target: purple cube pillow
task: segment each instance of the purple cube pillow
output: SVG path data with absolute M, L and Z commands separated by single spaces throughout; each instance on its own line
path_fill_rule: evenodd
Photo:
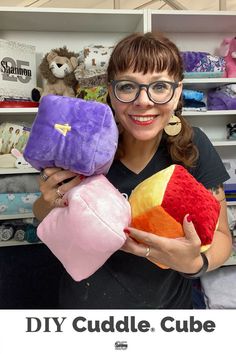
M 111 110 L 109 106 L 95 101 L 86 101 L 81 99 L 62 96 L 48 95 L 43 97 L 40 103 L 37 116 L 33 124 L 29 138 L 23 154 L 26 161 L 30 163 L 33 167 L 39 170 L 49 167 L 60 167 L 87 176 L 98 174 L 107 174 L 115 154 L 118 142 L 118 130 Z

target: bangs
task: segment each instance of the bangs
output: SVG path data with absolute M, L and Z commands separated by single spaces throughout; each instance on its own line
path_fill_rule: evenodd
M 132 35 L 116 46 L 112 54 L 108 67 L 108 79 L 112 81 L 117 73 L 122 73 L 130 69 L 134 72 L 139 72 L 145 74 L 148 72 L 162 72 L 166 70 L 169 75 L 180 82 L 183 78 L 183 64 L 178 49 L 164 37 L 155 37 L 155 40 L 151 32 L 144 35 Z

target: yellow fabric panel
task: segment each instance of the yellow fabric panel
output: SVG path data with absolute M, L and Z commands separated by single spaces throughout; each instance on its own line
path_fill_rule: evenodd
M 172 165 L 167 168 L 155 174 L 147 179 L 141 183 L 132 191 L 129 201 L 131 205 L 132 217 L 135 217 L 141 214 L 144 214 L 145 212 L 158 205 L 161 205 L 167 185 L 174 171 L 175 165 Z

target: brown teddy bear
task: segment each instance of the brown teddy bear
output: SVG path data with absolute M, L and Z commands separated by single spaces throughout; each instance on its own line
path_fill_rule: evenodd
M 65 45 L 63 48 L 54 49 L 45 55 L 40 65 L 39 66 L 39 70 L 44 82 L 43 88 L 36 88 L 32 90 L 32 99 L 35 101 L 39 101 L 41 97 L 50 94 L 73 97 L 75 97 L 75 89 L 77 84 L 77 80 L 75 76 L 74 71 L 78 66 L 78 62 L 75 52 L 69 52 Z

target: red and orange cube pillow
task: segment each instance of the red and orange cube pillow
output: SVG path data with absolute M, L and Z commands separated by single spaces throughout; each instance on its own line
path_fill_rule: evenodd
M 132 218 L 131 226 L 135 228 L 162 236 L 171 238 L 175 238 L 184 236 L 183 227 L 183 219 L 186 214 L 190 215 L 196 230 L 201 240 L 201 252 L 206 251 L 212 243 L 214 232 L 217 226 L 220 210 L 220 204 L 210 192 L 200 183 L 183 167 L 179 165 L 172 165 L 167 168 L 155 174 L 138 185 L 132 192 L 129 201 L 131 206 Z

